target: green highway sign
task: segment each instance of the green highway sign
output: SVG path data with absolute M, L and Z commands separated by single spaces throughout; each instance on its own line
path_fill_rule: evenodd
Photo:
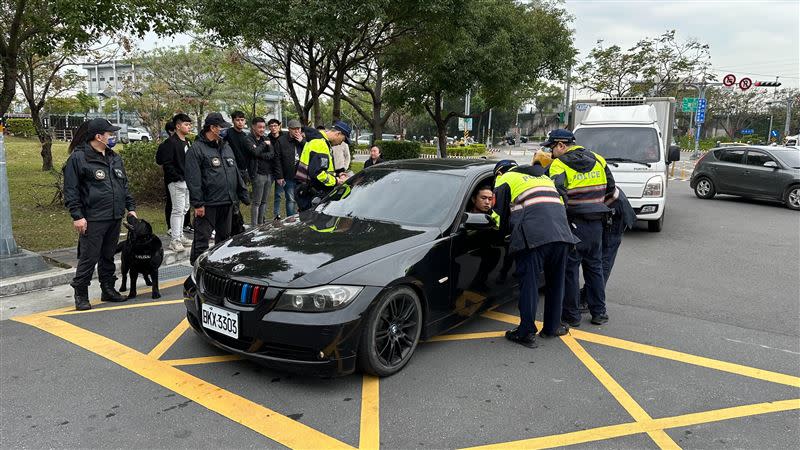
M 683 98 L 682 101 L 682 111 L 685 112 L 693 112 L 697 110 L 697 108 L 698 98 Z

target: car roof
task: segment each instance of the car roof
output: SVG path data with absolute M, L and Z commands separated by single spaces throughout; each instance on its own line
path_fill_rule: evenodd
M 440 171 L 445 170 L 453 172 L 460 172 L 464 175 L 466 175 L 478 172 L 491 171 L 494 167 L 496 161 L 485 159 L 430 158 L 432 159 L 417 159 L 397 160 L 385 161 L 375 168 L 379 168 L 425 171 Z
M 740 145 L 734 146 L 722 146 L 711 150 L 729 149 L 742 150 L 749 149 L 753 149 L 766 151 L 771 152 L 789 152 L 798 151 L 798 149 L 794 147 L 780 146 L 751 145 L 744 146 Z

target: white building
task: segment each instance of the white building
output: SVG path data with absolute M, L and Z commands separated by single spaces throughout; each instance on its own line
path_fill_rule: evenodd
M 114 60 L 109 62 L 88 62 L 83 64 L 82 67 L 86 72 L 87 93 L 97 96 L 101 95 L 107 98 L 113 97 L 123 90 L 126 82 L 135 82 L 138 75 L 140 75 L 140 70 L 132 63 Z

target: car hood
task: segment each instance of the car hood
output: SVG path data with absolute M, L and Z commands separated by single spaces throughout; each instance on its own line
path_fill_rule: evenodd
M 305 287 L 326 284 L 347 273 L 372 262 L 433 240 L 440 234 L 438 228 L 421 228 L 358 218 L 334 217 L 314 212 L 288 218 L 282 221 L 266 224 L 236 236 L 210 251 L 201 268 L 207 270 L 273 286 L 286 287 Z

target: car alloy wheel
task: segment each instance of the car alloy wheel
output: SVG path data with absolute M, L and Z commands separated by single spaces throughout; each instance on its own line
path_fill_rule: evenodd
M 713 184 L 710 179 L 706 178 L 701 178 L 697 183 L 695 187 L 695 193 L 697 197 L 704 199 L 708 199 L 712 198 L 715 194 L 715 189 Z
M 368 321 L 365 326 L 359 351 L 359 359 L 362 369 L 366 372 L 374 375 L 383 376 L 391 375 L 399 371 L 410 359 L 418 343 L 420 335 L 422 322 L 421 304 L 415 292 L 407 287 L 399 287 L 386 292 L 375 305 L 370 313 Z
M 800 210 L 800 186 L 793 186 L 789 188 L 786 197 L 786 205 L 791 209 L 796 210 Z

